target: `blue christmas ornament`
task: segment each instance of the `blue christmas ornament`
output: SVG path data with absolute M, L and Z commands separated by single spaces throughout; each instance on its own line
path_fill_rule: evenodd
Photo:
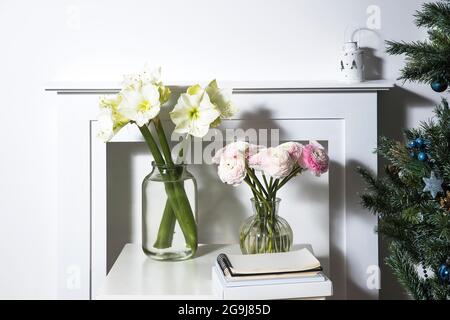
M 430 192 L 432 198 L 435 198 L 438 192 L 443 192 L 442 186 L 443 180 L 444 179 L 439 179 L 436 177 L 434 172 L 432 170 L 430 178 L 423 178 L 425 185 L 423 192 Z
M 421 138 L 417 138 L 415 141 L 415 143 L 417 146 L 417 147 L 421 148 L 420 147 L 424 146 L 425 143 L 423 139 Z
M 408 147 L 411 148 L 415 148 L 416 146 L 416 141 L 415 140 L 411 140 L 410 142 L 409 140 Z
M 410 155 L 411 158 L 415 158 L 415 153 L 416 152 L 412 151 L 411 150 Z
M 427 158 L 427 156 L 425 152 L 419 152 L 418 156 L 418 160 L 421 161 L 425 161 Z
M 441 92 L 445 91 L 448 87 L 448 83 L 444 82 L 446 81 L 441 81 L 437 80 L 431 83 L 431 88 L 436 92 Z
M 439 278 L 442 282 L 446 283 L 450 283 L 450 266 L 445 263 L 444 263 L 439 267 L 438 274 Z

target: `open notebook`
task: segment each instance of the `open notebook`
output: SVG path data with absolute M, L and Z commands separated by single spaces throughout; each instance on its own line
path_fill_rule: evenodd
M 239 280 L 263 279 L 302 277 L 312 277 L 317 276 L 322 269 L 320 263 L 308 249 L 305 248 L 300 250 L 282 253 L 243 255 L 220 254 L 217 258 L 217 262 L 227 280 L 231 281 L 234 279 Z

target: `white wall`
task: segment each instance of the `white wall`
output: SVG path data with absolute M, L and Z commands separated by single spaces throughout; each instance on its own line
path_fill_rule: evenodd
M 391 1 L 387 0 L 284 0 L 250 1 L 234 0 L 106 1 L 54 0 L 29 1 L 19 0 L 0 0 L 0 86 L 2 94 L 0 110 L 0 135 L 2 143 L 0 161 L 0 298 L 55 298 L 56 237 L 55 188 L 55 112 L 46 104 L 43 89 L 49 81 L 119 81 L 121 74 L 136 71 L 147 61 L 154 65 L 163 65 L 165 78 L 172 80 L 204 80 L 216 77 L 220 80 L 284 80 L 331 79 L 335 77 L 337 54 L 347 26 L 365 26 L 367 18 L 366 8 L 373 4 L 381 8 L 381 28 L 378 33 L 364 32 L 361 38 L 362 45 L 374 48 L 379 59 L 373 59 L 382 69 L 384 78 L 396 78 L 403 61 L 398 57 L 386 57 L 383 51 L 383 39 L 401 39 L 407 41 L 423 38 L 424 33 L 414 28 L 412 15 L 422 2 L 418 0 Z M 440 98 L 428 86 L 409 85 L 382 95 L 380 103 L 380 133 L 399 137 L 403 127 L 416 125 L 417 121 L 430 117 L 431 105 Z M 383 276 L 381 297 L 389 298 L 398 296 L 398 292 L 390 287 L 391 280 Z

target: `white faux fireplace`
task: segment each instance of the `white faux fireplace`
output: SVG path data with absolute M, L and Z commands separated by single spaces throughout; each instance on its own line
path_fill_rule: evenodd
M 311 243 L 333 282 L 335 299 L 378 299 L 377 277 L 378 255 L 378 238 L 374 230 L 378 220 L 360 207 L 357 193 L 364 187 L 355 169 L 358 165 L 377 171 L 377 157 L 373 152 L 377 143 L 377 96 L 379 91 L 388 90 L 393 85 L 385 81 L 369 81 L 359 84 L 287 82 L 235 83 L 221 84 L 233 88 L 234 99 L 240 111 L 233 119 L 224 121 L 222 128 L 234 128 L 279 129 L 280 140 L 306 141 L 312 139 L 324 142 L 328 147 L 331 163 L 330 170 L 314 187 L 307 176 L 298 179 L 298 188 L 287 187 L 287 192 L 281 196 L 284 202 L 280 208 L 280 214 L 287 218 L 294 230 L 294 243 Z M 119 91 L 117 84 L 72 84 L 64 83 L 48 86 L 49 96 L 58 113 L 58 295 L 64 299 L 92 299 L 105 278 L 107 271 L 107 226 L 108 212 L 115 209 L 108 204 L 121 199 L 108 200 L 107 187 L 107 148 L 115 143 L 143 143 L 139 133 L 134 127 L 122 131 L 108 145 L 101 142 L 95 137 L 98 96 Z M 229 203 L 238 204 L 250 214 L 249 196 L 240 190 L 228 190 L 222 194 L 220 188 L 232 188 L 219 183 L 217 179 L 202 180 L 203 174 L 196 174 L 200 189 L 199 238 L 202 243 L 237 243 L 237 227 L 241 221 L 236 221 L 236 216 L 229 213 Z M 130 174 L 140 176 L 146 173 L 141 166 L 129 168 Z M 221 194 L 219 204 L 205 186 L 214 186 L 214 192 Z M 194 164 L 193 171 L 212 170 Z M 134 206 L 132 215 L 139 215 L 139 203 Z M 140 190 L 140 186 L 135 186 L 134 190 Z

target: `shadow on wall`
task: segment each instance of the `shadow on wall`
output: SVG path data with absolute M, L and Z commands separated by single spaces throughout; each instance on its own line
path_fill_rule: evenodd
M 132 155 L 143 154 L 147 153 L 145 144 L 141 143 L 117 143 L 108 144 L 107 150 L 108 154 L 107 159 L 107 214 L 107 270 L 108 272 L 119 255 L 124 245 L 128 243 L 132 242 L 133 226 L 132 207 L 133 197 L 133 192 L 139 192 L 139 186 L 133 186 L 132 179 L 130 173 L 132 169 Z
M 379 99 L 378 118 L 379 124 L 378 128 L 381 135 L 387 136 L 396 140 L 403 141 L 403 131 L 407 125 L 407 115 L 410 109 L 418 107 L 424 107 L 432 109 L 435 105 L 435 101 L 399 86 L 396 86 L 389 91 L 379 93 Z
M 366 28 L 358 28 L 353 32 L 351 37 L 352 41 L 358 41 L 358 45 L 360 45 L 360 49 L 363 50 L 364 70 L 364 76 L 365 80 L 377 80 L 384 79 L 384 59 L 376 55 L 379 50 L 372 47 L 361 46 L 361 37 L 363 39 L 369 37 L 375 37 L 378 43 L 377 48 L 383 47 L 383 42 L 382 38 L 379 33 L 374 30 Z
M 361 48 L 364 52 L 364 76 L 365 80 L 378 80 L 384 78 L 384 60 L 380 57 L 376 55 L 376 49 L 368 47 L 363 47 Z
M 393 89 L 387 92 L 381 92 L 379 96 L 378 121 L 378 130 L 380 135 L 389 137 L 399 141 L 403 141 L 403 132 L 407 125 L 407 115 L 411 108 L 431 108 L 436 104 L 433 100 L 396 85 Z M 387 243 L 379 236 L 379 264 L 381 272 L 381 282 L 380 299 L 408 299 L 406 292 L 400 285 L 389 267 L 385 264 L 384 260 L 388 255 Z M 379 175 L 383 174 L 386 163 L 384 159 L 379 158 L 378 169 Z

